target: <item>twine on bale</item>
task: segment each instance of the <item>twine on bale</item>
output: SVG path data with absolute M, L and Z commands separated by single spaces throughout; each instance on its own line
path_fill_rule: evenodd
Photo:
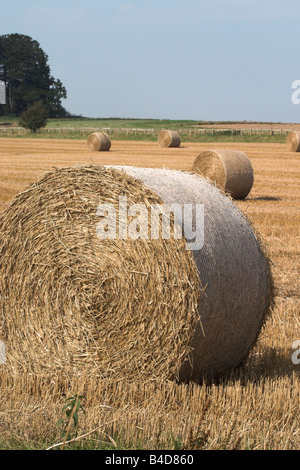
M 289 152 L 300 152 L 300 131 L 293 131 L 288 134 L 286 144 L 287 144 L 287 148 Z
M 212 150 L 206 150 L 200 153 L 194 162 L 192 170 L 195 173 L 199 174 L 211 182 L 215 184 L 221 189 L 235 199 L 243 199 L 248 195 L 252 188 L 254 180 L 253 169 L 250 161 L 248 157 L 244 152 L 228 149 L 216 149 Z
M 166 148 L 173 147 L 179 147 L 181 143 L 181 140 L 179 135 L 176 131 L 170 130 L 163 130 L 159 133 L 158 138 L 158 144 L 162 147 Z
M 103 132 L 96 132 L 94 133 L 93 133 L 88 136 L 87 145 L 89 150 L 94 151 L 109 151 L 111 146 L 111 141 L 107 133 Z
M 268 314 L 272 300 L 272 284 L 268 261 L 250 225 L 232 202 L 213 186 L 199 176 L 172 170 L 114 167 L 87 166 L 60 169 L 46 175 L 38 182 L 17 196 L 0 219 L 0 338 L 7 345 L 7 366 L 11 371 L 70 377 L 76 375 L 125 378 L 129 380 L 161 380 L 175 378 L 182 380 L 220 374 L 240 364 L 248 355 Z M 186 249 L 186 239 L 155 239 L 99 239 L 95 230 L 98 222 L 97 209 L 100 203 L 115 206 L 118 221 L 122 222 L 118 204 L 120 196 L 127 196 L 128 205 L 140 203 L 148 207 L 154 204 L 205 204 L 204 247 L 193 252 Z

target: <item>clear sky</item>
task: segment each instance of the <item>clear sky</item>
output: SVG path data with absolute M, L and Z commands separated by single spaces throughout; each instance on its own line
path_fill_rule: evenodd
M 52 75 L 62 81 L 67 90 L 68 97 L 62 105 L 71 113 L 91 117 L 106 117 L 213 120 L 232 120 L 300 122 L 300 106 L 292 103 L 292 82 L 300 79 L 300 0 L 70 0 L 8 0 L 0 3 L 0 34 L 20 33 L 25 34 L 38 41 L 48 57 Z

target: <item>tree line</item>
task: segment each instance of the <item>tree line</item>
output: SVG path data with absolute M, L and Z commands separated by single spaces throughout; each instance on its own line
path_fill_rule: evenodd
M 19 34 L 8 34 L 0 36 L 0 80 L 4 81 L 6 85 L 6 105 L 0 105 L 0 114 L 13 114 L 20 117 L 24 112 L 28 112 L 32 106 L 41 110 L 43 107 L 43 115 L 51 118 L 65 117 L 69 114 L 62 105 L 61 101 L 67 97 L 67 92 L 60 79 L 52 77 L 47 55 L 42 49 L 37 41 L 28 36 Z

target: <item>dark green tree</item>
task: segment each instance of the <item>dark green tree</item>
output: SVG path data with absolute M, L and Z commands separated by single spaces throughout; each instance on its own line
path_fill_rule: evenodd
M 29 129 L 35 133 L 37 130 L 46 126 L 48 117 L 48 112 L 42 101 L 38 101 L 21 114 L 19 124 L 23 127 Z
M 61 100 L 67 97 L 67 92 L 61 81 L 52 77 L 48 61 L 48 57 L 42 49 L 37 41 L 26 35 L 14 34 L 9 34 L 0 36 L 0 80 L 6 82 L 7 102 L 5 111 L 19 115 L 32 105 L 38 101 L 42 101 L 46 107 L 50 117 L 62 117 L 68 113 L 61 104 Z

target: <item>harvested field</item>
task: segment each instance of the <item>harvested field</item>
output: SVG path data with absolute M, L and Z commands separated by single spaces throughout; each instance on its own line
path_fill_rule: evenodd
M 263 144 L 219 143 L 212 148 L 231 148 L 245 152 L 250 159 L 254 172 L 254 186 L 246 199 L 235 203 L 262 236 L 271 259 L 275 286 L 276 304 L 260 335 L 257 343 L 245 364 L 228 376 L 214 382 L 184 384 L 180 385 L 167 381 L 160 386 L 156 384 L 144 386 L 113 381 L 101 382 L 83 377 L 72 381 L 47 383 L 38 378 L 24 375 L 13 379 L 5 373 L 5 366 L 1 365 L 0 386 L 0 443 L 25 440 L 28 444 L 44 442 L 44 448 L 61 438 L 56 424 L 65 401 L 64 397 L 80 392 L 86 395 L 85 407 L 86 415 L 79 423 L 79 435 L 97 428 L 97 436 L 106 441 L 110 435 L 117 445 L 148 448 L 172 448 L 180 446 L 186 449 L 220 449 L 224 448 L 259 449 L 300 449 L 299 422 L 299 400 L 300 396 L 299 377 L 300 365 L 292 362 L 293 342 L 300 339 L 300 299 L 299 284 L 300 262 L 300 154 L 288 152 L 285 144 Z M 168 168 L 191 171 L 196 155 L 212 145 L 183 142 L 180 148 L 166 149 L 159 148 L 156 142 L 139 142 L 113 141 L 111 152 L 95 154 L 87 149 L 85 140 L 47 140 L 0 138 L 0 212 L 5 209 L 14 195 L 24 189 L 54 167 L 58 168 L 80 164 L 134 165 L 139 167 Z
M 300 130 L 300 124 L 294 123 L 280 123 L 282 122 L 277 123 L 259 122 L 254 122 L 242 121 L 241 122 L 231 123 L 227 122 L 215 123 L 208 124 L 204 123 L 204 124 L 199 123 L 200 127 L 212 128 L 216 128 L 220 127 L 230 129 L 255 129 L 268 130 L 272 129 L 273 130 L 280 129 L 288 131 L 289 130 Z

